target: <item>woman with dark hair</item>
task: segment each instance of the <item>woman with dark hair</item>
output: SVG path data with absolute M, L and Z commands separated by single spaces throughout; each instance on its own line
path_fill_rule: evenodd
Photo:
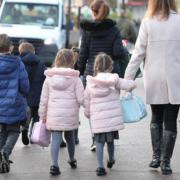
M 86 20 L 82 20 L 80 24 L 80 26 L 82 30 L 82 36 L 80 50 L 80 55 L 79 60 L 77 65 L 80 72 L 80 75 L 83 75 L 83 81 L 84 87 L 86 84 L 86 76 L 89 75 L 93 75 L 93 68 L 94 64 L 95 56 L 101 52 L 103 52 L 109 55 L 113 60 L 114 67 L 113 72 L 120 74 L 119 60 L 124 56 L 125 51 L 122 45 L 121 39 L 119 31 L 116 26 L 116 22 L 110 19 L 108 19 L 109 12 L 110 10 L 108 4 L 103 0 L 94 0 L 91 4 L 91 8 L 93 16 L 93 20 L 92 21 Z M 94 144 L 92 144 L 92 149 L 90 150 L 94 150 Z
M 153 158 L 149 165 L 150 167 L 155 168 L 161 167 L 162 174 L 166 175 L 168 174 L 172 174 L 172 170 L 170 165 L 170 161 L 172 156 L 177 134 L 177 118 L 180 102 L 180 80 L 179 76 L 180 68 L 180 16 L 177 12 L 176 0 L 148 0 L 148 9 L 145 17 L 142 22 L 136 43 L 134 52 L 126 70 L 125 77 L 127 79 L 133 79 L 138 68 L 144 59 L 144 84 L 147 104 L 150 104 L 152 112 L 152 117 L 150 126 L 153 154 Z

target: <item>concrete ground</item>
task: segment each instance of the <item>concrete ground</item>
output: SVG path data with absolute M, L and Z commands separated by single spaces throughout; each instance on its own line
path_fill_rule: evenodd
M 0 180 L 49 180 L 53 179 L 70 180 L 70 179 L 77 180 L 93 180 L 104 179 L 119 180 L 117 179 L 126 180 L 180 180 L 180 160 L 179 156 L 180 148 L 180 139 L 179 135 L 178 135 L 173 157 L 172 159 L 173 175 L 167 176 L 161 175 L 160 169 L 153 170 L 148 167 L 152 155 L 150 137 L 149 127 L 150 119 L 150 113 L 149 111 L 147 118 L 146 118 L 140 122 L 132 124 L 127 124 L 126 129 L 120 132 L 120 139 L 116 142 L 115 151 L 116 159 L 116 163 L 112 170 L 107 170 L 108 174 L 104 177 L 96 177 L 95 171 L 97 167 L 96 158 L 96 154 L 90 151 L 89 148 L 91 144 L 91 138 L 88 121 L 81 112 L 81 123 L 79 136 L 80 140 L 80 144 L 76 148 L 76 158 L 78 162 L 78 167 L 76 170 L 72 170 L 67 163 L 68 157 L 66 148 L 61 149 L 60 154 L 60 163 L 61 175 L 57 177 L 51 177 L 49 174 L 49 168 L 51 164 L 50 157 L 50 148 L 42 148 L 36 145 L 24 146 L 21 141 L 21 137 L 15 147 L 14 151 L 11 158 L 14 162 L 11 166 L 11 171 L 7 174 L 0 174 Z M 134 91 L 139 95 L 144 97 L 143 87 L 142 82 L 142 78 L 137 80 L 138 88 Z M 107 160 L 107 154 L 105 149 L 104 164 Z M 180 128 L 180 124 L 178 121 L 178 129 Z M 150 108 L 147 106 L 148 112 Z

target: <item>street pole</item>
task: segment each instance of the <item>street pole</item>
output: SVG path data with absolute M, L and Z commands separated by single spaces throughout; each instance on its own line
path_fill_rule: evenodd
M 70 28 L 71 14 L 71 0 L 68 0 L 68 9 L 66 19 L 67 17 L 66 26 L 66 48 L 69 48 L 70 32 Z
M 122 0 L 122 9 L 124 9 L 124 11 L 126 7 L 125 6 L 125 0 Z

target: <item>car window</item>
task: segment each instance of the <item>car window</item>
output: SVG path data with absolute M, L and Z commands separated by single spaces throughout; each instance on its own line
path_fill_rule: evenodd
M 34 25 L 38 25 L 43 26 L 41 25 L 48 26 L 58 26 L 58 5 L 38 4 L 34 4 L 26 3 L 28 4 L 22 3 L 6 3 L 4 7 L 0 21 L 1 23 L 10 24 L 17 24 Z

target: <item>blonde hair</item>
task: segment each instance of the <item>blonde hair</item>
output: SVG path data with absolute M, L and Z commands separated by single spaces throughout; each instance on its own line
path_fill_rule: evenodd
M 92 11 L 93 11 L 95 15 L 95 19 L 98 20 L 102 20 L 106 19 L 109 14 L 110 9 L 109 8 L 108 4 L 103 0 L 94 0 L 91 4 L 90 6 Z
M 176 12 L 178 12 L 177 7 L 176 0 L 148 0 L 148 8 L 146 13 L 146 17 L 150 17 L 152 18 L 157 15 L 159 15 L 159 19 L 168 19 L 171 9 L 172 10 Z
M 2 53 L 9 52 L 11 48 L 12 44 L 12 43 L 9 37 L 5 34 L 0 34 L 0 53 Z
M 75 64 L 73 52 L 71 50 L 67 49 L 60 49 L 57 53 L 56 58 L 55 56 L 54 66 L 57 67 L 72 68 L 74 67 L 74 62 Z
M 29 52 L 27 51 L 34 53 L 35 53 L 35 49 L 33 45 L 30 43 L 26 42 L 22 42 L 19 46 L 19 52 L 20 54 L 24 52 Z
M 94 73 L 95 77 L 99 72 L 111 72 L 113 68 L 113 62 L 110 56 L 104 53 L 101 53 L 97 55 L 95 59 L 94 69 Z

